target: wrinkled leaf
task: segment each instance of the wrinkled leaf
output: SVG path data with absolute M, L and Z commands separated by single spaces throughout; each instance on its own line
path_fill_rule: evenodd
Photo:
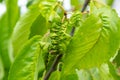
M 41 9 L 41 13 L 45 18 L 46 16 L 46 20 L 48 20 L 50 16 L 50 15 L 54 10 L 56 7 L 57 3 L 50 1 L 42 1 L 39 5 L 40 11 Z
M 38 71 L 38 63 L 40 52 L 40 44 L 39 44 L 41 37 L 37 36 L 35 36 L 29 40 L 20 51 L 15 60 L 10 70 L 9 77 L 9 79 L 7 80 L 37 80 L 37 76 L 38 72 L 37 69 Z
M 48 0 L 46 1 L 41 1 L 41 4 L 40 2 L 39 7 L 41 11 L 40 11 L 42 15 L 46 18 L 47 21 L 51 21 L 51 19 L 55 13 L 56 16 L 56 14 L 62 17 L 63 17 L 64 13 L 64 10 L 62 9 L 63 8 L 58 5 L 63 5 L 61 3 L 55 0 Z

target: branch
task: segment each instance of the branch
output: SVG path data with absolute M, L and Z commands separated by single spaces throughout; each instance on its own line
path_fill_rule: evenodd
M 91 1 L 89 0 L 85 0 L 83 7 L 81 11 L 81 12 L 85 12 L 84 11 L 89 3 Z
M 48 80 L 52 72 L 55 71 L 58 64 L 62 56 L 62 54 L 58 54 L 60 55 L 57 55 L 53 62 L 53 64 L 52 64 L 50 69 L 49 70 L 46 74 L 44 78 L 44 80 Z
M 70 35 L 73 36 L 76 28 L 74 26 L 71 31 Z

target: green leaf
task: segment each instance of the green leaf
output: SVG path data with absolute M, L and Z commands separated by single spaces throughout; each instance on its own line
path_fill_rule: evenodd
M 48 17 L 53 9 L 53 4 L 55 3 L 47 1 L 42 1 L 39 5 L 39 7 L 43 16 Z
M 95 43 L 96 45 L 97 39 L 98 39 L 100 35 L 99 32 L 100 34 L 100 29 L 102 25 L 102 24 L 99 17 L 95 16 L 96 15 L 92 15 L 88 17 L 79 29 L 79 30 L 73 38 L 70 43 L 68 47 L 66 52 L 67 54 L 65 55 L 64 62 L 64 67 L 66 70 L 65 74 L 66 72 L 67 74 L 68 69 L 73 70 L 72 68 L 74 68 L 74 67 L 79 65 L 79 64 L 82 59 L 80 58 L 84 58 L 89 50 L 90 49 L 94 46 Z M 75 63 L 70 63 L 70 62 L 74 62 Z M 86 65 L 84 64 L 80 66 Z M 69 67 L 69 68 L 66 67 L 70 66 Z M 76 58 L 71 58 L 74 57 Z
M 62 77 L 64 76 L 62 75 L 61 74 L 60 80 L 78 80 L 79 79 L 76 73 L 72 73 L 69 75 L 64 75 L 66 77 Z
M 102 80 L 101 77 L 100 72 L 98 68 L 91 68 L 93 69 L 89 69 L 88 71 L 91 76 L 93 80 Z M 102 73 L 101 72 L 101 74 L 102 74 Z
M 56 71 L 52 73 L 49 79 L 50 80 L 60 80 L 60 72 L 58 71 Z
M 71 5 L 76 6 L 78 6 L 80 2 L 78 1 L 80 0 L 71 0 Z
M 43 1 L 45 0 L 28 0 L 28 2 L 26 6 L 29 7 L 33 6 L 34 5 L 38 4 Z
M 4 76 L 4 70 L 3 63 L 1 58 L 1 54 L 0 56 L 0 80 L 2 80 Z
M 103 7 L 105 8 L 100 8 L 100 11 L 98 10 L 100 18 L 96 15 L 95 14 L 91 14 L 88 18 L 83 24 L 80 28 L 77 34 L 74 36 L 69 45 L 66 53 L 67 53 L 64 58 L 64 64 L 63 71 L 63 75 L 72 73 L 72 72 L 76 70 L 74 69 L 88 68 L 92 67 L 99 66 L 103 63 L 107 61 L 113 56 L 114 56 L 117 51 L 119 47 L 120 41 L 120 26 L 119 22 L 120 20 L 118 16 L 115 11 L 114 11 L 107 7 Z M 101 25 L 101 21 L 102 21 L 103 25 Z M 101 17 L 101 20 L 100 19 Z
M 106 0 L 107 5 L 112 6 L 112 5 L 114 1 L 115 0 Z
M 78 80 L 93 80 L 91 75 L 89 71 L 87 70 L 82 70 L 78 71 L 79 70 L 76 71 L 79 78 Z M 99 79 L 98 78 L 98 80 L 99 80 Z
M 6 67 L 8 70 L 12 61 L 12 56 L 11 52 L 12 54 L 11 47 L 10 38 L 14 27 L 19 17 L 19 9 L 17 4 L 17 0 L 6 0 L 7 11 L 6 12 L 2 17 L 0 21 L 0 53 L 1 51 L 0 55 L 1 54 L 5 69 Z M 14 12 L 14 16 L 13 14 Z
M 111 74 L 115 80 L 120 80 L 120 75 L 118 75 L 116 68 L 113 64 L 109 63 L 108 63 L 110 75 Z
M 114 79 L 112 75 L 110 74 L 109 70 L 109 66 L 106 64 L 105 64 L 101 65 L 101 67 L 99 69 L 100 74 L 101 78 L 101 80 L 117 80 L 115 79 Z
M 9 75 L 9 79 L 7 80 L 37 80 L 38 68 L 38 63 L 40 52 L 40 46 L 39 41 L 40 43 L 41 37 L 39 36 L 35 36 L 29 40 L 20 51 L 16 58 L 15 59 L 15 60 L 11 67 Z
M 3 0 L 0 0 L 1 3 Z
M 46 19 L 40 14 L 36 19 L 32 25 L 31 28 L 30 32 L 31 30 L 30 37 L 32 37 L 36 35 L 43 35 L 47 32 L 48 28 L 46 23 Z
M 114 60 L 113 61 L 117 66 L 118 68 L 120 65 L 120 49 L 116 56 Z
M 7 22 L 7 19 L 6 14 L 4 14 L 1 19 L 0 22 L 0 48 L 1 46 L 0 51 L 1 57 L 3 61 L 4 67 L 9 68 L 11 64 L 12 59 L 11 55 L 12 57 L 12 54 L 10 54 L 10 50 L 9 47 L 10 41 L 9 43 L 10 38 L 9 27 L 5 22 Z
M 95 67 L 96 68 L 85 69 L 77 70 L 77 74 L 79 78 L 78 80 L 119 80 L 120 79 L 120 75 L 119 77 L 116 73 L 116 71 L 113 67 L 113 65 L 110 65 L 110 66 L 107 64 L 102 64 L 99 68 Z
M 7 22 L 9 23 L 7 23 L 9 27 L 11 30 L 10 31 L 12 32 L 14 27 L 16 23 L 19 18 L 20 13 L 18 3 L 17 5 L 18 1 L 19 0 L 6 0 L 7 14 L 6 12 L 7 16 Z M 14 16 L 13 14 L 14 11 Z
M 28 0 L 28 2 L 26 6 L 28 7 L 32 5 L 35 0 Z
M 82 5 L 83 6 L 85 0 L 71 0 L 71 4 L 74 10 L 78 10 L 82 9 Z
M 40 79 L 43 75 L 45 68 L 45 63 L 43 58 L 44 58 L 42 54 L 42 50 L 41 49 L 41 53 L 39 57 L 38 68 L 39 66 L 38 71 L 38 76 Z
M 19 47 L 20 49 L 29 39 L 30 38 L 33 36 L 38 35 L 43 35 L 47 30 L 46 21 L 44 17 L 43 17 L 39 11 L 39 9 L 37 5 L 33 7 L 29 10 L 28 11 L 25 15 L 21 17 L 21 18 L 18 22 L 14 29 L 12 37 L 13 50 L 14 49 L 13 51 L 14 55 L 17 55 L 19 51 Z
M 39 7 L 41 11 L 40 11 L 42 15 L 46 18 L 47 21 L 51 21 L 51 18 L 56 15 L 60 15 L 58 16 L 63 17 L 64 15 L 64 9 L 62 7 L 62 2 L 61 2 L 54 0 L 47 0 L 45 1 L 41 1 L 39 5 Z

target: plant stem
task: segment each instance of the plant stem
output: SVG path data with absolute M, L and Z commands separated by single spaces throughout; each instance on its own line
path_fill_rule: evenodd
M 73 27 L 71 31 L 70 35 L 73 36 L 75 31 L 75 27 Z
M 89 0 L 85 0 L 84 4 L 82 8 L 81 12 L 85 12 L 84 11 L 89 3 L 91 1 Z
M 49 70 L 46 74 L 44 78 L 44 80 L 48 80 L 52 72 L 55 71 L 58 64 L 62 56 L 62 54 L 58 54 L 60 55 L 57 55 L 53 62 L 53 64 L 52 64 L 50 69 Z

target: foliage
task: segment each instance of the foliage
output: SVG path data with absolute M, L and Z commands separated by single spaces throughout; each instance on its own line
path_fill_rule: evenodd
M 120 80 L 119 72 L 117 71 L 120 64 L 119 60 L 120 56 L 120 50 L 119 52 L 120 44 L 120 19 L 117 14 L 115 10 L 110 7 L 114 0 L 105 0 L 101 1 L 97 0 L 71 0 L 71 6 L 72 6 L 70 10 L 65 10 L 63 6 L 63 1 L 51 0 L 29 0 L 27 5 L 26 5 L 28 9 L 26 13 L 20 16 L 20 11 L 16 0 L 6 0 L 5 2 L 7 11 L 1 16 L 0 21 L 0 80 Z M 4 0 L 0 0 L 1 3 Z M 90 10 L 86 7 L 90 7 Z M 70 17 L 67 16 L 70 15 Z

